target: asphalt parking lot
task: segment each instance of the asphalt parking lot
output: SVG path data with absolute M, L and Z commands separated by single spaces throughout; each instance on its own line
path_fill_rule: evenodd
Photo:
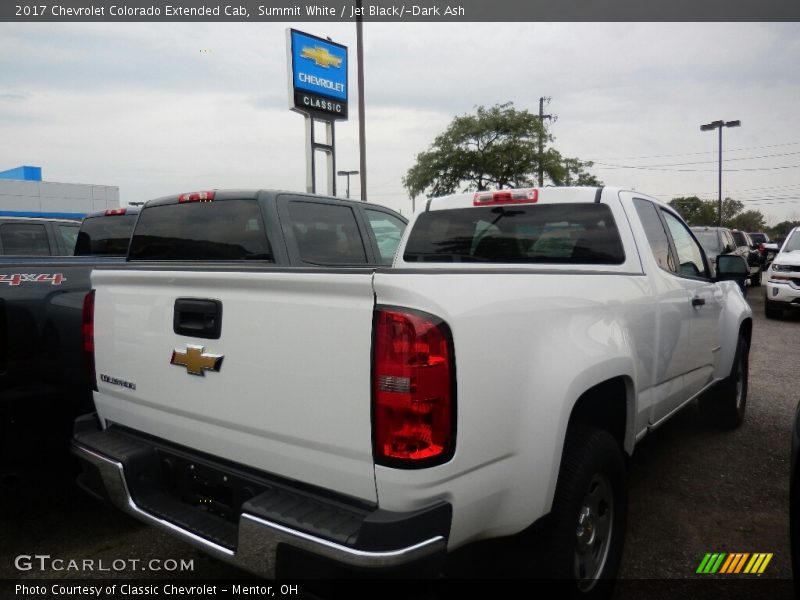
M 763 313 L 763 288 L 752 288 L 748 296 L 755 316 L 750 361 L 749 393 L 745 425 L 733 432 L 718 432 L 703 424 L 696 406 L 691 406 L 640 443 L 630 465 L 630 507 L 626 545 L 620 574 L 623 579 L 691 579 L 706 552 L 762 552 L 774 555 L 762 579 L 786 579 L 791 577 L 788 522 L 789 450 L 791 425 L 800 387 L 800 314 L 792 314 L 779 321 L 766 320 Z M 13 453 L 0 464 L 0 579 L 107 577 L 179 577 L 183 579 L 240 578 L 246 574 L 215 560 L 84 495 L 72 482 L 74 474 L 69 459 L 53 460 L 53 454 L 65 455 L 61 446 L 45 439 L 30 423 L 12 431 Z M 118 560 L 137 561 L 122 569 L 101 573 L 17 568 L 16 556 L 42 554 L 68 559 L 102 559 L 107 566 Z M 467 569 L 471 577 L 498 574 L 484 556 Z M 192 570 L 175 572 L 164 569 L 174 565 L 169 561 L 193 561 Z M 156 568 L 141 568 L 157 558 Z M 635 597 L 621 592 L 617 597 Z

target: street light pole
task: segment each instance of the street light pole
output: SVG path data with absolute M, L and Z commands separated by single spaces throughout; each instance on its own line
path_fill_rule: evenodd
M 738 127 L 742 125 L 739 120 L 725 122 L 724 120 L 719 120 L 700 126 L 701 131 L 708 131 L 718 129 L 718 179 L 718 226 L 722 226 L 722 127 Z
M 359 174 L 358 170 L 347 171 L 343 170 L 337 171 L 337 175 L 342 176 L 346 176 L 347 180 L 346 189 L 346 197 L 350 200 L 350 176 Z

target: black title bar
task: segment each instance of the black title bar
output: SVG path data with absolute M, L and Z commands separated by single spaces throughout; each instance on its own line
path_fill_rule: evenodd
M 800 21 L 800 0 L 459 0 L 419 0 L 415 3 L 402 0 L 364 0 L 361 15 L 366 22 L 560 22 L 752 22 Z M 355 0 L 242 0 L 235 2 L 184 0 L 58 0 L 54 2 L 4 0 L 0 5 L 0 22 L 195 22 L 353 22 L 359 13 Z

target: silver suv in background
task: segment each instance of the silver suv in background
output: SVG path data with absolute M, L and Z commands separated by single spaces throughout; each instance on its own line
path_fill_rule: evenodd
M 795 227 L 789 234 L 778 253 L 775 257 L 767 272 L 767 286 L 765 304 L 765 317 L 775 319 L 782 318 L 784 309 L 800 309 L 800 227 Z
M 745 233 L 738 242 L 731 229 L 722 227 L 694 226 L 691 230 L 707 254 L 710 264 L 714 265 L 718 255 L 735 254 L 742 256 L 748 263 L 749 273 L 748 281 L 750 286 L 759 286 L 761 278 L 761 267 L 749 258 L 751 249 Z

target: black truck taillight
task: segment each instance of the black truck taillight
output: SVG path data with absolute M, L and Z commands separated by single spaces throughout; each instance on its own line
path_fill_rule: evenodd
M 97 390 L 95 366 L 94 343 L 94 304 L 95 292 L 93 289 L 85 296 L 83 304 L 82 323 L 82 334 L 84 355 L 88 382 L 91 384 L 93 390 Z
M 433 315 L 407 309 L 380 308 L 375 311 L 373 351 L 373 424 L 373 453 L 377 464 L 405 468 L 425 467 L 446 462 L 454 455 L 456 434 L 456 398 L 453 344 L 451 332 L 445 323 Z

